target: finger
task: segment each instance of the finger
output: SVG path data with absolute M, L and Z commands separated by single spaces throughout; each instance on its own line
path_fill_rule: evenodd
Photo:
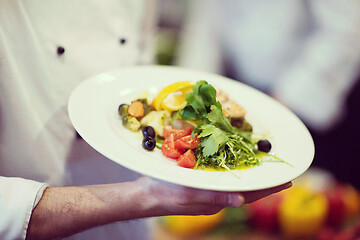
M 245 203 L 250 203 L 260 199 L 266 197 L 270 195 L 281 191 L 291 187 L 293 183 L 289 182 L 288 183 L 275 187 L 262 190 L 253 191 L 247 192 L 243 192 L 242 195 L 244 204 Z
M 246 203 L 250 203 L 278 192 L 291 187 L 293 183 L 289 182 L 279 186 L 262 190 L 252 191 L 240 193 L 234 192 L 222 192 L 201 190 L 197 190 L 188 188 L 188 196 L 185 201 L 191 201 L 195 203 L 211 204 L 216 206 L 233 207 L 239 207 Z
M 188 188 L 184 188 L 182 192 L 179 204 L 182 205 L 189 205 L 196 204 L 210 205 L 224 207 L 229 207 L 227 206 L 235 207 L 239 207 L 245 202 L 240 193 L 234 192 L 225 192 L 215 191 L 203 190 Z
M 217 213 L 223 209 L 225 208 L 222 206 L 217 206 L 205 204 L 194 204 L 196 205 L 183 206 L 179 206 L 176 208 L 171 209 L 172 211 L 166 215 L 212 215 Z

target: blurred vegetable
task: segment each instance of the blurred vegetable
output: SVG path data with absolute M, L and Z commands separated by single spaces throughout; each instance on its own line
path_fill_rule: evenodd
M 166 228 L 172 232 L 181 235 L 186 236 L 203 234 L 211 230 L 215 227 L 220 224 L 223 218 L 225 211 L 221 209 L 221 211 L 213 215 L 188 216 L 168 216 L 163 218 L 163 223 Z
M 282 194 L 275 194 L 265 198 L 259 200 L 247 205 L 248 210 L 249 214 L 249 219 L 252 225 L 253 226 L 261 231 L 272 232 L 278 230 L 279 224 L 278 214 L 280 205 L 281 204 Z
M 347 220 L 351 220 L 359 213 L 360 209 L 360 200 L 359 195 L 356 189 L 350 185 L 340 184 L 336 184 L 335 186 L 327 191 L 326 194 L 329 204 L 329 209 L 327 219 L 327 223 L 332 227 L 341 227 Z
M 285 194 L 279 210 L 279 219 L 280 227 L 284 235 L 288 237 L 311 237 L 316 235 L 319 230 L 323 227 L 325 222 L 328 209 L 328 203 L 326 198 L 324 194 L 319 193 L 315 193 L 305 188 L 297 187 L 293 187 L 293 189 L 290 189 L 287 194 Z
M 134 117 L 131 117 L 129 114 L 127 117 L 123 118 L 123 123 L 126 128 L 132 131 L 138 131 L 141 126 L 140 122 Z
M 125 104 L 121 104 L 118 109 L 118 112 L 121 117 L 123 125 L 128 129 L 132 131 L 138 131 L 141 126 L 141 124 L 136 118 L 132 116 L 128 113 L 129 105 Z
M 148 102 L 147 98 L 139 98 L 136 100 L 134 100 L 139 102 L 142 103 L 144 110 L 144 116 L 148 114 L 150 112 L 154 110 L 152 107 L 152 106 L 149 105 Z
M 220 224 L 215 227 L 210 233 L 211 235 L 222 236 L 236 236 L 236 239 L 243 234 L 248 232 L 252 230 L 251 229 L 248 223 L 249 214 L 248 209 L 247 207 L 243 206 L 239 208 L 231 208 L 229 207 L 224 209 L 224 215 L 222 220 Z
M 346 218 L 351 220 L 352 219 L 358 217 L 360 213 L 360 196 L 358 190 L 349 184 L 347 184 L 343 186 L 344 191 L 343 193 L 345 204 L 345 214 Z
M 342 190 L 338 187 L 333 188 L 335 189 L 331 189 L 325 193 L 328 201 L 329 207 L 327 215 L 327 224 L 332 227 L 336 227 L 340 226 L 344 222 L 345 216 L 345 204 L 342 194 L 341 196 L 341 192 Z
M 150 112 L 145 116 L 141 119 L 141 124 L 145 126 L 151 126 L 154 128 L 156 135 L 163 136 L 164 128 L 165 125 L 170 125 L 166 122 L 171 120 L 171 115 L 169 111 L 162 110 L 164 111 L 152 111 Z
M 128 111 L 129 115 L 136 118 L 140 118 L 143 117 L 145 112 L 143 104 L 139 101 L 133 101 L 130 105 L 128 109 Z

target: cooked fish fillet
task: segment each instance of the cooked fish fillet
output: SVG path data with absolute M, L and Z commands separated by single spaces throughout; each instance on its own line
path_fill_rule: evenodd
M 238 104 L 229 97 L 228 94 L 227 94 L 220 90 L 217 90 L 217 97 L 216 95 L 217 100 L 221 103 L 223 108 L 223 112 L 225 116 L 234 119 L 244 118 L 246 114 L 246 112 L 245 108 Z

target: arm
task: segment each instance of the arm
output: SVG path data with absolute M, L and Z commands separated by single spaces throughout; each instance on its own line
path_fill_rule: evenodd
M 133 182 L 120 183 L 107 185 L 84 186 L 78 187 L 66 187 L 50 188 L 46 189 L 42 198 L 34 210 L 31 218 L 27 235 L 27 239 L 50 239 L 68 236 L 92 227 L 107 224 L 113 222 L 148 217 L 170 215 L 186 215 L 213 214 L 228 206 L 239 207 L 243 204 L 251 202 L 287 188 L 291 186 L 291 183 L 285 185 L 261 191 L 249 192 L 241 194 L 237 193 L 218 192 L 194 189 L 160 182 L 147 177 L 143 177 Z

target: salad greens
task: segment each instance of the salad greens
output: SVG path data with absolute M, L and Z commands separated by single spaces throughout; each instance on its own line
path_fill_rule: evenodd
M 260 164 L 259 154 L 256 146 L 256 142 L 252 137 L 252 132 L 248 131 L 243 131 L 231 125 L 230 120 L 224 116 L 221 103 L 216 100 L 216 89 L 205 81 L 203 80 L 197 82 L 192 91 L 186 95 L 187 105 L 178 112 L 182 120 L 195 120 L 197 127 L 194 131 L 202 141 L 195 151 L 195 155 L 197 159 L 195 169 L 199 167 L 212 166 L 216 168 L 220 167 L 229 170 L 241 167 L 248 167 L 255 166 Z M 273 161 L 283 161 L 274 156 Z M 266 156 L 273 156 L 267 153 Z

